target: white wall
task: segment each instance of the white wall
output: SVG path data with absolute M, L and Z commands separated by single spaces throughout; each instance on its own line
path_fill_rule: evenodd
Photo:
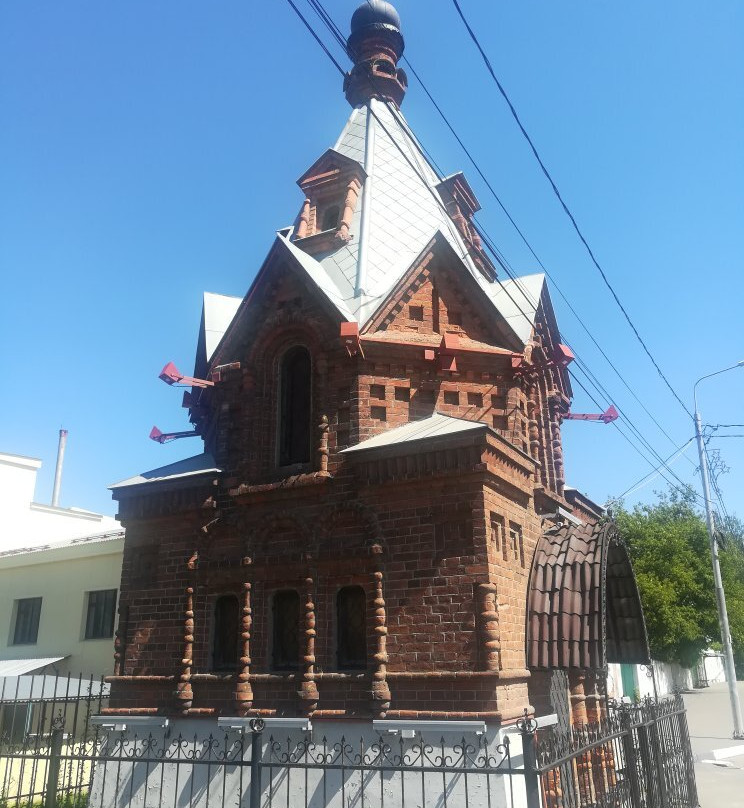
M 120 585 L 124 538 L 120 537 L 0 556 L 0 659 L 28 659 L 63 656 L 64 660 L 56 664 L 57 671 L 96 676 L 113 673 L 113 637 L 85 640 L 84 635 L 88 591 L 119 589 Z M 14 605 L 17 600 L 41 596 L 42 601 L 37 640 L 34 644 L 13 645 Z
M 709 651 L 704 654 L 703 658 L 707 680 L 709 684 L 726 683 L 726 677 L 723 654 Z
M 657 694 L 661 697 L 681 691 L 692 690 L 694 685 L 692 671 L 675 664 L 653 661 L 652 663 L 654 676 L 656 681 L 656 694 L 654 690 L 654 679 L 649 674 L 649 668 L 638 665 L 634 666 L 634 674 L 637 693 L 640 698 L 653 697 Z M 608 667 L 608 695 L 613 698 L 620 699 L 623 695 L 621 668 L 620 664 L 610 663 Z
M 37 473 L 42 464 L 41 460 L 14 455 L 0 453 L 0 552 L 23 547 L 37 547 L 75 538 L 81 538 L 120 529 L 120 525 L 114 518 L 75 508 L 54 507 L 48 504 L 34 502 L 35 489 Z
M 390 746 L 386 754 L 392 764 L 401 751 L 401 736 L 387 733 L 378 736 L 370 722 L 315 720 L 310 736 L 314 742 L 305 755 L 304 732 L 297 730 L 278 730 L 267 727 L 263 735 L 262 804 L 295 808 L 404 808 L 464 807 L 466 788 L 469 807 L 522 808 L 526 805 L 523 776 L 493 775 L 450 773 L 422 773 L 415 768 L 422 765 L 421 736 L 402 742 L 407 761 L 406 772 L 354 771 L 353 758 L 363 753 L 368 761 L 375 758 L 380 738 Z M 154 758 L 165 747 L 169 758 L 183 738 L 180 757 L 203 753 L 209 743 L 214 743 L 213 757 L 226 756 L 228 765 L 154 763 L 116 760 L 122 749 L 131 756 L 135 748 L 142 748 L 148 730 L 136 742 L 132 732 L 109 733 L 104 762 L 97 764 L 89 805 L 93 808 L 143 808 L 148 805 L 163 804 L 192 808 L 210 805 L 247 806 L 250 786 L 250 765 L 236 765 L 238 730 L 225 734 L 213 720 L 173 720 L 167 738 L 162 730 L 153 730 L 157 745 L 148 749 L 147 757 Z M 274 756 L 277 760 L 289 754 L 299 755 L 298 762 L 311 762 L 314 756 L 328 755 L 336 760 L 342 743 L 347 744 L 347 760 L 353 763 L 346 769 L 329 769 L 324 777 L 317 767 L 302 769 L 271 768 L 269 742 L 275 736 Z M 445 765 L 456 766 L 462 754 L 462 734 L 423 733 L 425 765 L 435 765 L 443 754 L 448 757 Z M 496 726 L 490 726 L 485 736 L 489 753 L 499 760 L 503 757 L 496 748 L 505 736 Z M 510 733 L 512 767 L 522 767 L 520 734 Z M 479 737 L 472 732 L 465 736 L 468 755 L 478 755 Z M 243 759 L 250 761 L 250 730 L 244 737 Z

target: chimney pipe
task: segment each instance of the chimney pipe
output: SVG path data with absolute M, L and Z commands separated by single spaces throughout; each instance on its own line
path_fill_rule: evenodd
M 60 429 L 59 434 L 59 440 L 57 458 L 55 472 L 51 505 L 55 507 L 59 507 L 59 497 L 60 491 L 62 470 L 65 450 L 68 432 L 64 429 Z

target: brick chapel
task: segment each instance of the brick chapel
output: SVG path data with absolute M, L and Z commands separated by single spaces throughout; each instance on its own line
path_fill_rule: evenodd
M 638 593 L 624 544 L 600 507 L 566 485 L 560 429 L 570 403 L 569 350 L 563 347 L 543 274 L 505 281 L 485 250 L 473 220 L 480 205 L 462 172 L 441 178 L 423 153 L 401 112 L 408 81 L 398 62 L 405 48 L 398 15 L 388 3 L 370 0 L 353 13 L 348 49 L 353 65 L 342 87 L 352 111 L 334 144 L 299 176 L 300 197 L 294 225 L 281 229 L 243 299 L 205 294 L 192 389 L 184 400 L 203 452 L 112 486 L 126 534 L 110 712 L 180 716 L 306 716 L 318 720 L 480 719 L 502 726 L 529 712 L 556 712 L 583 721 L 600 711 L 607 661 L 646 662 L 648 651 Z

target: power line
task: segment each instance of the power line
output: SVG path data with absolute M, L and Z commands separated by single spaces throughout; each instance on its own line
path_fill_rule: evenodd
M 473 42 L 480 53 L 483 60 L 500 93 L 506 102 L 513 117 L 558 200 L 589 255 L 592 262 L 598 271 L 633 332 L 660 376 L 672 394 L 688 415 L 692 418 L 692 414 L 684 402 L 677 393 L 665 375 L 643 339 L 609 280 L 578 225 L 574 216 L 564 200 L 556 184 L 541 157 L 533 141 L 524 126 L 514 106 L 497 76 L 476 35 L 465 17 L 457 0 L 452 1 Z
M 671 488 L 686 496 L 690 491 L 698 498 L 702 500 L 703 498 L 694 492 L 689 484 L 683 482 L 669 468 L 669 471 L 681 485 L 677 485 L 668 478 L 663 471 L 659 470 L 659 473 Z M 626 441 L 652 468 L 655 472 L 658 469 L 654 465 L 648 458 L 628 436 L 620 427 L 617 421 L 613 421 L 612 425 Z M 601 408 L 601 406 L 594 397 L 573 373 L 572 378 L 592 401 L 594 402 L 596 406 Z M 664 467 L 664 460 L 659 466 Z
M 695 438 L 693 435 L 684 443 L 680 446 L 658 466 L 627 489 L 615 499 L 621 500 L 629 494 L 651 481 L 658 471 L 672 462 L 686 449 Z

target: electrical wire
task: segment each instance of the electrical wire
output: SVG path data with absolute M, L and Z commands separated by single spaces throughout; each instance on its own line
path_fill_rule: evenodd
M 693 435 L 683 444 L 679 447 L 657 467 L 628 488 L 622 493 L 616 497 L 616 501 L 620 501 L 630 494 L 634 492 L 645 485 L 657 476 L 657 472 L 662 468 L 669 465 L 672 462 L 686 449 L 695 438 Z
M 486 66 L 500 93 L 506 102 L 513 117 L 559 202 L 572 224 L 574 229 L 587 251 L 592 262 L 600 274 L 604 282 L 640 344 L 669 390 L 687 414 L 692 418 L 692 413 L 671 384 L 664 373 L 640 334 L 578 225 L 576 219 L 563 198 L 556 184 L 541 157 L 532 139 L 526 130 L 514 106 L 494 70 L 475 33 L 465 17 L 458 0 L 452 0 L 458 14 L 466 28 L 470 37 L 478 50 Z

